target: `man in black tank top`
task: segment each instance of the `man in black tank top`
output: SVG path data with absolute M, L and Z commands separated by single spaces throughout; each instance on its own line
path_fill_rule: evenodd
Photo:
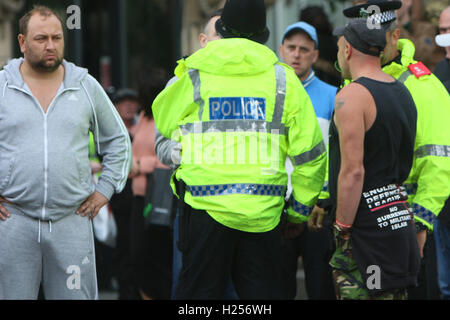
M 355 81 L 344 88 L 337 95 L 334 115 L 330 130 L 330 153 L 329 186 L 330 194 L 336 216 L 335 230 L 336 242 L 336 250 L 331 260 L 338 299 L 406 299 L 406 287 L 416 286 L 420 260 L 412 214 L 408 205 L 406 192 L 399 187 L 407 178 L 411 168 L 413 159 L 417 114 L 415 105 L 409 92 L 402 84 L 381 70 L 379 54 L 385 45 L 385 32 L 381 29 L 370 29 L 366 20 L 356 19 L 348 23 L 346 27 L 335 31 L 339 38 L 338 60 L 344 78 Z

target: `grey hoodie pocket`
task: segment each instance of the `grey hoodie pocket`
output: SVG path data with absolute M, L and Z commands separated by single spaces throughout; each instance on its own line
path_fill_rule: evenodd
M 2 157 L 0 155 L 0 197 L 2 193 L 7 188 L 11 180 L 12 170 L 13 172 L 13 166 L 14 162 L 12 158 Z
M 81 186 L 87 189 L 89 189 L 91 185 L 92 179 L 92 177 L 91 172 L 92 172 L 89 161 L 88 160 L 84 161 L 80 160 L 77 156 L 77 164 L 79 175 L 79 179 Z
M 48 208 L 61 208 L 74 207 L 79 205 L 90 195 L 91 183 L 91 179 L 89 161 L 87 157 L 85 161 L 81 160 L 79 156 L 73 152 L 64 152 L 60 153 L 54 152 L 49 154 L 48 195 L 48 199 L 47 204 Z

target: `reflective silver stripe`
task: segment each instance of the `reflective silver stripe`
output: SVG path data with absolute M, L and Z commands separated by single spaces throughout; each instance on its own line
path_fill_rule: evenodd
M 276 100 L 272 123 L 281 124 L 282 118 L 284 112 L 284 108 L 286 95 L 286 74 L 283 66 L 277 64 L 275 65 L 276 77 Z
M 300 155 L 296 156 L 291 159 L 294 164 L 294 165 L 299 166 L 309 162 L 317 158 L 326 152 L 326 148 L 325 143 L 322 141 L 310 151 L 304 153 Z
M 409 69 L 407 70 L 401 74 L 399 78 L 397 80 L 402 83 L 406 82 L 407 79 L 412 75 L 413 75 L 411 71 Z
M 282 135 L 288 135 L 288 129 L 281 122 L 284 111 L 286 92 L 286 74 L 283 66 L 279 65 L 275 65 L 276 77 L 276 101 L 274 111 L 273 119 L 271 123 L 260 120 L 226 120 L 195 123 L 190 123 L 180 126 L 183 135 L 187 135 L 193 133 L 198 134 L 212 132 L 225 132 L 229 131 L 238 132 L 257 132 L 262 131 L 268 133 L 274 133 Z M 189 73 L 194 89 L 194 100 L 199 106 L 199 121 L 202 121 L 202 119 L 205 103 L 201 96 L 201 84 L 199 70 L 191 69 Z
M 287 128 L 282 124 L 277 124 L 269 123 L 264 121 L 256 120 L 225 120 L 221 121 L 215 121 L 196 123 L 189 123 L 185 125 L 180 126 L 183 136 L 193 133 L 200 134 L 198 133 L 219 132 L 253 132 L 276 133 L 282 135 L 287 134 Z
M 420 147 L 416 152 L 416 157 L 418 158 L 422 158 L 428 156 L 449 157 L 450 157 L 450 146 L 446 145 L 427 145 Z
M 192 186 L 188 186 L 189 191 L 193 197 L 223 196 L 237 194 L 242 194 L 264 196 L 284 196 L 286 192 L 287 188 L 286 186 L 276 185 L 247 184 L 246 184 L 231 184 L 227 185 L 214 185 Z
M 435 221 L 436 217 L 431 211 L 415 203 L 413 203 L 412 206 L 413 211 L 415 216 L 424 220 L 430 224 L 433 225 Z
M 198 104 L 199 106 L 199 121 L 203 120 L 202 119 L 204 107 L 205 103 L 201 96 L 201 82 L 200 77 L 199 70 L 192 69 L 188 71 L 188 72 L 190 76 L 194 90 L 194 102 Z

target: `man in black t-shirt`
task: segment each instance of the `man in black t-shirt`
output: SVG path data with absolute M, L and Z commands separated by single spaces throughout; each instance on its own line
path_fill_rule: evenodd
M 407 178 L 411 168 L 413 159 L 417 116 L 415 105 L 409 92 L 402 84 L 381 70 L 379 56 L 385 45 L 385 31 L 381 29 L 370 29 L 366 19 L 355 19 L 348 23 L 346 27 L 335 31 L 338 38 L 338 60 L 344 79 L 353 79 L 352 83 L 342 89 L 336 97 L 335 112 L 330 130 L 330 151 L 329 190 L 336 218 L 335 226 L 336 250 L 331 260 L 338 299 L 406 299 L 406 287 L 416 285 L 420 260 L 413 219 L 407 200 L 406 192 L 399 187 Z

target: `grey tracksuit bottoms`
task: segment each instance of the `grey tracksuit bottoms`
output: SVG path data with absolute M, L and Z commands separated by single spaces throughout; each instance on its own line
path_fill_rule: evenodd
M 25 216 L 12 206 L 5 206 L 12 216 L 6 221 L 0 221 L 0 300 L 33 300 L 37 299 L 41 282 L 46 300 L 93 300 L 98 299 L 98 295 L 92 222 L 86 217 L 82 217 L 75 214 L 67 216 L 55 222 L 41 221 Z

